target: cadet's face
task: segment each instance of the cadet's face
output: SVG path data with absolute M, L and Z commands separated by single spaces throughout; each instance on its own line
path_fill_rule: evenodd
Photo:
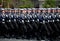
M 7 12 L 7 10 L 4 11 Z
M 11 10 L 6 11 L 9 12 Z
M 5 13 L 5 10 L 2 10 L 2 13 Z
M 48 10 L 48 12 L 49 14 L 51 10 Z
M 53 14 L 55 11 L 56 10 L 53 10 Z
M 60 14 L 60 9 L 58 11 Z
M 43 10 L 43 13 L 45 13 L 45 10 Z
M 9 10 L 6 10 L 6 12 L 9 12 Z
M 18 10 L 19 13 L 22 11 Z
M 59 10 L 58 8 L 58 12 L 59 14 Z
M 11 10 L 11 12 L 16 12 L 13 10 Z
M 46 9 L 45 12 L 48 12 Z
M 15 10 L 15 12 L 18 12 L 18 10 Z
M 11 12 L 11 10 L 8 11 Z
M 39 13 L 42 11 L 38 10 Z
M 23 10 L 24 15 L 26 12 L 26 10 Z
M 30 11 L 32 10 L 28 10 L 28 13 L 32 12 Z
M 54 12 L 57 12 L 57 10 L 54 10 Z
M 35 12 L 35 10 L 32 11 Z

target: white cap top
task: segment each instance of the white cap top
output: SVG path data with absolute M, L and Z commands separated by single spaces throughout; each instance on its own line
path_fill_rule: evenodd
M 51 8 L 48 8 L 48 10 L 51 10 Z
M 34 10 L 36 10 L 36 8 L 31 8 Z
M 13 9 L 18 10 L 20 8 L 15 8 Z
M 16 9 L 12 9 L 10 10 L 14 10 Z
M 5 10 L 3 7 L 2 10 Z
M 47 10 L 47 8 L 43 8 L 43 10 Z
M 39 8 L 39 10 L 43 10 L 43 8 Z
M 54 10 L 57 8 L 50 8 Z
M 28 9 L 24 8 L 22 9 L 26 10 Z
M 33 10 L 30 8 L 28 8 L 28 10 Z
M 23 10 L 25 9 L 21 9 L 19 10 Z

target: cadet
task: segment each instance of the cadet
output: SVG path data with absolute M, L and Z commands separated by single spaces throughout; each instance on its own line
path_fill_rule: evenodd
M 38 17 L 39 21 L 42 22 L 43 20 L 43 14 L 42 16 L 43 12 L 43 8 L 39 8 L 40 12 L 40 13 Z
M 11 21 L 14 21 L 14 17 L 15 11 L 14 9 L 11 9 L 11 15 L 10 13 Z
M 33 9 L 29 8 L 27 10 L 28 14 L 27 15 L 28 22 L 32 19 L 31 10 Z
M 37 8 L 32 8 L 32 16 L 33 20 L 31 21 L 35 21 L 35 18 L 37 18 L 36 9 Z
M 24 9 L 19 9 L 21 10 L 20 17 L 21 22 L 24 23 L 24 17 L 25 19 L 24 15 L 25 13 Z
M 52 13 L 51 12 L 51 8 L 48 8 L 48 22 L 50 22 Z

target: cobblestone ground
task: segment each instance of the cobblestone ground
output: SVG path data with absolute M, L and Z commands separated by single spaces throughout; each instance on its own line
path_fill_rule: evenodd
M 58 40 L 32 40 L 20 39 L 0 39 L 0 41 L 60 41 L 60 39 Z
M 23 39 L 25 40 L 19 39 L 0 39 L 0 41 L 39 41 L 37 40 L 29 40 Z M 44 41 L 46 40 L 42 40 L 40 41 Z

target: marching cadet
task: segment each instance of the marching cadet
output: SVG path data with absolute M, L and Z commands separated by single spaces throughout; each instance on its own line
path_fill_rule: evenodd
M 21 24 L 22 23 L 22 19 L 23 15 L 22 13 L 23 9 L 19 9 L 19 13 L 18 20 Z
M 11 15 L 14 15 L 14 11 L 16 11 L 14 9 L 10 9 L 10 11 Z M 12 17 L 13 16 L 11 16 L 11 17 Z
M 27 13 L 27 16 L 28 21 L 29 23 L 30 19 L 32 19 L 31 10 L 33 9 L 29 8 L 27 10 L 28 15 Z
M 24 20 L 27 18 L 26 13 L 27 15 L 27 11 L 25 7 L 22 12 Z
M 55 16 L 58 12 L 58 8 L 55 8 L 54 11 Z
M 51 13 L 50 13 L 53 20 L 55 11 L 54 9 L 56 8 L 51 8 Z
M 28 23 L 30 20 L 31 22 L 33 18 L 32 17 L 32 9 L 30 8 L 27 9 L 28 14 L 27 15 Z
M 2 21 L 5 21 L 5 9 L 2 8 Z
M 37 14 L 40 14 L 41 12 L 40 8 L 37 9 Z
M 15 8 L 15 15 L 20 15 L 20 11 L 21 13 L 20 9 L 21 8 Z
M 35 17 L 36 23 L 39 15 L 40 15 L 40 11 L 41 12 L 39 8 L 34 8 L 36 9 L 35 12 Z
M 32 16 L 33 20 L 32 21 L 36 20 L 34 19 L 37 18 L 36 9 L 37 8 L 32 8 Z
M 8 17 L 9 17 L 10 12 L 10 8 L 5 8 L 5 16 Z
M 17 12 L 18 14 L 19 17 L 21 13 L 21 11 L 20 9 L 22 8 L 18 8 Z
M 45 23 L 45 20 L 46 8 L 43 8 L 43 12 L 42 15 L 43 19 L 43 23 Z
M 28 22 L 28 12 L 27 14 L 28 11 L 25 7 L 23 11 L 24 17 L 24 21 L 27 22 Z
M 31 8 L 28 8 L 28 14 L 31 14 L 32 10 Z
M 10 9 L 10 15 L 9 13 L 10 19 L 14 21 L 15 9 Z
M 48 8 L 48 14 L 51 15 L 51 8 Z
M 20 16 L 21 12 L 20 8 L 19 8 L 15 10 L 16 15 L 17 13 L 16 18 L 18 22 L 20 20 Z
M 39 8 L 38 20 L 38 21 L 42 22 L 43 20 L 43 19 L 42 16 L 43 18 L 42 12 L 43 14 L 43 9 L 41 8 Z
M 9 9 L 5 8 L 5 20 L 6 22 L 9 18 Z
M 43 14 L 42 12 L 43 19 L 43 23 L 46 22 L 47 22 L 48 14 L 48 9 L 47 8 L 43 8 Z
M 24 9 L 20 9 L 22 10 L 22 14 L 20 14 L 22 19 L 22 25 L 23 33 L 22 37 L 26 38 L 27 27 L 26 27 L 25 23 L 26 21 L 25 20 L 27 17 L 26 18 L 27 10 L 26 8 L 22 8 Z
M 25 10 L 23 9 L 19 9 L 21 10 L 20 17 L 21 22 L 24 23 L 25 14 Z
M 25 16 L 26 12 L 26 8 L 23 8 L 23 12 L 22 12 Z
M 19 14 L 19 9 L 18 8 L 14 8 L 14 20 L 15 22 L 18 18 Z
M 2 8 L 2 15 L 5 15 L 5 10 L 6 9 Z
M 51 14 L 50 12 L 51 16 L 51 21 L 52 19 L 54 23 L 54 8 L 51 8 Z
M 58 17 L 59 15 L 58 16 L 59 12 L 58 14 L 58 8 L 55 8 L 55 14 L 54 12 L 55 18 L 56 19 L 54 20 L 59 21 Z
M 55 21 L 56 15 L 56 11 L 55 13 L 56 8 L 51 8 L 53 9 L 53 14 L 52 15 L 53 23 Z
M 40 15 L 43 16 L 43 8 L 40 8 L 40 12 L 41 10 Z
M 49 16 L 48 12 L 48 8 L 46 8 L 45 13 L 45 19 L 46 23 L 48 20 L 48 16 Z
M 12 22 L 13 21 L 14 21 L 15 9 L 10 9 L 10 13 L 9 16 Z
M 36 9 L 34 8 L 32 8 L 32 14 L 35 14 Z
M 49 14 L 48 13 L 48 8 L 45 8 L 45 15 Z
M 25 16 L 26 19 L 27 15 L 26 17 L 27 14 L 27 10 L 28 9 L 24 8 L 23 13 Z
M 53 9 L 51 7 L 51 15 L 53 15 Z
M 47 13 L 45 12 L 46 8 L 43 8 L 43 14 Z
M 60 15 L 60 8 L 58 8 L 58 12 Z
M 41 10 L 40 14 L 41 16 L 43 12 L 43 8 L 40 8 L 40 12 Z
M 5 32 L 4 31 L 3 35 L 5 33 L 4 37 L 5 36 L 8 34 L 6 32 L 8 32 L 8 28 L 9 29 L 7 25 L 6 24 L 6 20 L 5 13 L 5 9 L 3 7 L 2 12 L 2 21 L 3 27 L 2 27 Z
M 51 12 L 51 8 L 48 8 L 48 22 L 50 22 L 52 13 Z
M 40 15 L 40 11 L 41 13 L 40 8 L 38 8 L 36 12 L 37 16 L 37 20 L 39 23 L 39 18 L 38 18 Z
M 1 8 L 0 20 L 0 22 L 5 23 L 5 9 L 3 8 Z

